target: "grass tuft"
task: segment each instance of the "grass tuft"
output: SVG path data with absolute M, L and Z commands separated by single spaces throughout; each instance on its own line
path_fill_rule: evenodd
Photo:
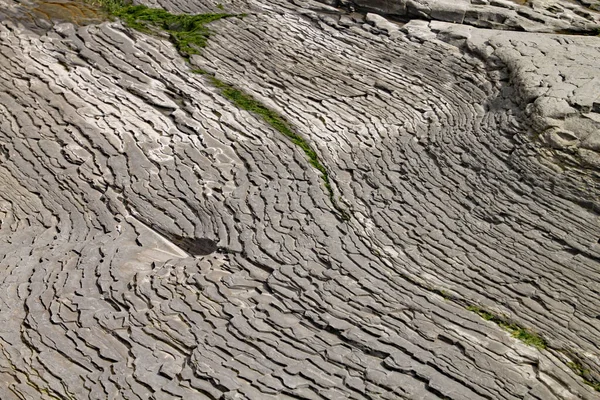
M 206 45 L 211 32 L 205 25 L 211 22 L 234 15 L 223 13 L 213 13 L 192 15 L 182 14 L 173 14 L 163 9 L 151 8 L 144 5 L 134 5 L 123 0 L 92 0 L 92 3 L 99 5 L 110 15 L 120 19 L 129 27 L 144 33 L 152 33 L 159 30 L 168 33 L 177 50 L 186 58 L 193 54 L 199 54 L 200 50 Z
M 163 9 L 150 8 L 143 5 L 134 5 L 124 0 L 89 0 L 94 4 L 102 7 L 109 15 L 119 18 L 129 27 L 145 33 L 152 33 L 158 31 L 163 31 L 169 34 L 172 42 L 183 57 L 189 61 L 189 55 L 198 54 L 206 45 L 211 32 L 204 26 L 209 23 L 220 19 L 234 16 L 245 17 L 245 14 L 235 15 L 224 13 L 191 15 L 181 14 L 173 14 Z M 302 149 L 307 156 L 311 165 L 319 171 L 331 201 L 343 221 L 348 221 L 351 217 L 335 201 L 334 194 L 326 168 L 321 164 L 316 153 L 306 141 L 292 130 L 287 122 L 276 113 L 263 105 L 255 99 L 230 85 L 219 80 L 213 76 L 209 76 L 211 83 L 220 90 L 222 94 L 240 108 L 258 115 L 266 122 L 279 132 L 286 136 L 296 145 Z M 194 68 L 191 72 L 199 74 L 208 75 L 204 70 Z M 223 5 L 216 5 L 221 9 Z
M 249 95 L 220 80 L 213 76 L 209 76 L 209 79 L 214 86 L 219 89 L 224 96 L 239 108 L 253 113 L 259 116 L 276 130 L 287 137 L 306 154 L 310 164 L 320 172 L 325 187 L 328 192 L 331 201 L 343 221 L 348 221 L 350 217 L 347 212 L 340 207 L 335 200 L 334 194 L 326 168 L 320 162 L 317 154 L 313 148 L 299 135 L 295 133 L 285 119 L 272 110 L 268 108 Z M 206 72 L 202 70 L 194 70 L 194 72 L 206 75 Z
M 430 290 L 434 293 L 438 294 L 446 300 L 452 300 L 453 296 L 451 293 L 443 289 L 435 288 L 431 288 Z
M 505 330 L 509 332 L 511 336 L 519 340 L 528 345 L 541 349 L 547 349 L 547 344 L 545 340 L 537 334 L 512 322 L 510 322 L 504 318 L 495 315 L 477 306 L 468 306 L 467 310 L 474 312 L 484 319 L 495 323 Z
M 590 386 L 595 390 L 600 392 L 600 382 L 590 380 L 590 371 L 583 366 L 578 360 L 574 362 L 570 362 L 567 364 L 577 375 L 581 377 L 586 384 Z

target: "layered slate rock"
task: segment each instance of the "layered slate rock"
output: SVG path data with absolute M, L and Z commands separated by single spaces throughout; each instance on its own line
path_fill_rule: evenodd
M 403 31 L 420 40 L 436 37 L 485 60 L 488 67 L 499 81 L 508 82 L 515 90 L 516 101 L 529 120 L 529 137 L 543 145 L 539 152 L 547 159 L 554 161 L 549 165 L 561 172 L 575 166 L 569 173 L 576 173 L 582 168 L 595 178 L 582 178 L 592 185 L 597 180 L 600 163 L 600 73 L 600 58 L 596 57 L 600 49 L 600 40 L 596 37 L 565 35 L 543 35 L 493 31 L 434 21 L 429 23 L 415 20 L 403 26 Z
M 439 28 L 415 32 L 375 16 L 348 15 L 318 3 L 258 2 L 223 3 L 224 8 L 247 16 L 214 21 L 209 46 L 187 64 L 167 39 L 136 33 L 117 21 L 85 26 L 60 23 L 42 34 L 7 19 L 0 24 L 0 131 L 0 282 L 1 399 L 91 398 L 162 399 L 369 399 L 594 399 L 599 395 L 568 367 L 570 362 L 585 366 L 587 379 L 596 379 L 598 370 L 600 253 L 597 185 L 591 175 L 557 167 L 539 154 L 544 148 L 528 138 L 536 123 L 522 106 L 522 87 L 506 77 L 519 73 L 492 45 L 489 60 L 448 41 Z M 341 218 L 318 172 L 299 148 L 256 115 L 237 109 L 196 67 L 249 94 L 284 117 L 315 150 L 327 172 L 336 203 L 350 214 L 349 222 Z M 547 342 L 545 350 L 527 346 L 495 324 L 466 309 L 476 305 L 539 333 Z M 199 13 L 217 10 L 216 3 L 155 3 L 173 12 Z M 523 51 L 514 61 L 537 63 L 548 58 Z M 518 36 L 517 49 L 531 37 Z
M 343 6 L 355 10 L 361 10 L 403 19 L 417 18 L 472 25 L 476 27 L 524 31 L 549 32 L 560 30 L 575 32 L 595 32 L 599 29 L 600 17 L 600 3 L 595 0 L 588 0 L 583 2 L 555 0 L 379 0 L 321 0 L 331 6 Z

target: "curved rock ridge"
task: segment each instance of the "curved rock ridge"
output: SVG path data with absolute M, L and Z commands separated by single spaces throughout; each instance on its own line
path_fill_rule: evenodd
M 586 0 L 580 4 L 575 1 L 553 0 L 399 0 L 320 0 L 328 5 L 345 7 L 355 10 L 361 10 L 403 19 L 418 18 L 470 25 L 483 28 L 516 30 L 520 31 L 549 32 L 561 31 L 598 33 L 600 26 L 600 3 L 596 0 Z
M 434 37 L 454 45 L 483 59 L 498 80 L 509 82 L 515 90 L 516 99 L 530 122 L 529 137 L 544 146 L 539 150 L 546 160 L 553 160 L 550 166 L 561 172 L 575 166 L 568 172 L 578 174 L 582 167 L 586 172 L 583 178 L 586 186 L 595 185 L 600 175 L 600 62 L 600 41 L 596 37 L 530 34 L 485 30 L 459 25 L 440 22 L 428 22 L 415 20 L 403 26 L 402 30 L 421 41 Z M 575 197 L 584 197 L 591 207 L 598 207 L 594 191 L 584 190 Z
M 535 123 L 522 107 L 522 89 L 504 66 L 464 50 L 463 43 L 449 44 L 441 29 L 413 30 L 373 16 L 347 15 L 319 3 L 276 1 L 191 2 L 161 1 L 150 4 L 176 12 L 199 13 L 223 9 L 247 16 L 215 21 L 208 46 L 186 63 L 167 39 L 136 33 L 117 21 L 80 27 L 61 22 L 42 34 L 6 19 L 0 25 L 0 170 L 0 399 L 8 399 L 598 399 L 591 384 L 599 379 L 600 295 L 600 220 L 596 211 L 599 191 L 594 179 L 551 166 L 527 137 Z M 319 173 L 304 152 L 254 114 L 235 108 L 198 68 L 247 93 L 282 116 L 314 148 L 327 171 L 335 198 L 350 213 L 350 221 L 340 221 Z M 468 308 L 485 310 L 537 333 L 546 345 L 532 348 Z

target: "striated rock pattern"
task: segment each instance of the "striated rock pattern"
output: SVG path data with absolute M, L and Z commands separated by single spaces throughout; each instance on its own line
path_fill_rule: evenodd
M 586 0 L 581 2 L 561 0 L 320 0 L 332 6 L 343 6 L 353 10 L 363 10 L 402 19 L 419 18 L 471 25 L 482 28 L 505 29 L 521 31 L 546 32 L 552 32 L 560 30 L 583 33 L 598 33 L 600 26 L 600 1 L 594 0 Z
M 515 90 L 516 97 L 529 122 L 530 136 L 544 145 L 545 158 L 555 158 L 555 164 L 551 167 L 561 170 L 568 166 L 584 167 L 597 181 L 600 164 L 600 73 L 600 60 L 597 56 L 600 51 L 600 40 L 595 37 L 555 35 L 535 35 L 479 29 L 465 26 L 434 21 L 430 23 L 415 20 L 403 26 L 402 30 L 421 40 L 437 38 L 452 44 L 485 60 L 488 68 L 498 80 L 508 82 Z M 594 185 L 593 180 L 587 184 Z
M 279 1 L 223 2 L 223 9 L 248 15 L 214 22 L 209 46 L 187 64 L 167 39 L 136 33 L 117 21 L 85 26 L 61 23 L 38 33 L 8 18 L 0 23 L 0 254 L 0 399 L 597 399 L 599 394 L 568 366 L 581 365 L 589 382 L 597 381 L 600 370 L 600 248 L 599 189 L 594 175 L 555 165 L 529 137 L 539 111 L 523 109 L 522 88 L 508 75 L 520 73 L 499 54 L 487 60 L 444 35 L 441 29 L 403 27 L 374 15 L 347 14 L 320 3 Z M 282 115 L 318 154 L 327 171 L 337 203 L 351 216 L 349 222 L 341 219 L 317 171 L 300 149 L 254 114 L 239 110 L 193 68 L 200 68 L 247 93 Z M 481 307 L 538 333 L 547 343 L 545 350 L 525 345 L 496 324 L 467 309 L 467 305 Z M 219 9 L 213 1 L 151 3 L 174 12 L 202 13 Z M 513 62 L 537 62 L 546 56 L 519 51 Z M 535 38 L 521 33 L 515 46 Z M 588 70 L 578 87 L 594 78 Z

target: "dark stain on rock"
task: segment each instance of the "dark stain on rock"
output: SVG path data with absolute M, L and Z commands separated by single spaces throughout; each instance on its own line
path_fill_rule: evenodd
M 17 7 L 13 11 L 3 10 L 0 14 L 3 14 L 0 19 L 8 19 L 21 24 L 30 29 L 36 31 L 47 31 L 56 23 L 69 22 L 79 26 L 99 23 L 107 19 L 106 13 L 98 6 L 82 0 L 28 0 L 26 1 L 20 1 Z
M 208 255 L 213 253 L 218 250 L 217 242 L 213 240 L 205 238 L 173 238 L 172 241 L 178 246 L 189 254 L 195 256 L 201 256 Z

